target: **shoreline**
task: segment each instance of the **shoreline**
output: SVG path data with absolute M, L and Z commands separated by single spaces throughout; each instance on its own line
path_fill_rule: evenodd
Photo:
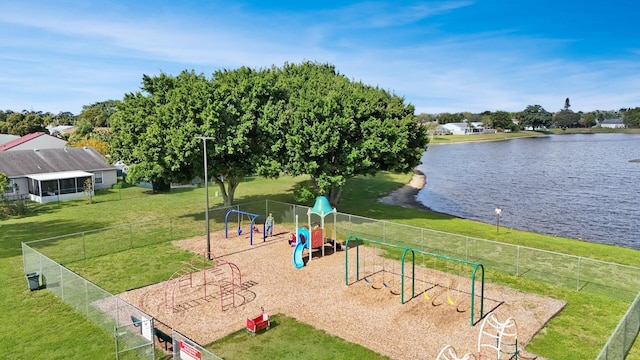
M 410 182 L 400 188 L 393 191 L 388 195 L 378 199 L 378 202 L 390 205 L 394 205 L 413 209 L 433 211 L 428 207 L 416 200 L 416 197 L 419 192 L 426 184 L 426 175 L 421 171 L 416 168 L 413 171 L 414 174 Z

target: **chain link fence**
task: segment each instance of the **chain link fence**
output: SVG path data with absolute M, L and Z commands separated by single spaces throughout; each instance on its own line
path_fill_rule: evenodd
M 149 331 L 144 329 L 153 329 L 153 318 L 149 315 L 104 290 L 27 245 L 23 242 L 22 246 L 24 270 L 32 290 L 36 286 L 48 290 L 67 304 L 109 333 L 114 335 L 116 347 L 116 359 L 155 359 L 153 337 Z
M 352 235 L 387 244 L 407 247 L 426 252 L 483 264 L 488 271 L 500 272 L 571 289 L 605 296 L 633 303 L 620 324 L 603 350 L 605 354 L 627 354 L 637 335 L 640 312 L 637 298 L 640 287 L 640 268 L 548 251 L 421 228 L 341 213 L 325 217 L 325 236 L 340 241 Z M 118 309 L 117 299 L 107 300 L 112 296 L 86 280 L 74 274 L 58 263 L 67 263 L 100 256 L 157 243 L 205 235 L 205 217 L 203 212 L 105 228 L 34 241 L 23 245 L 25 273 L 39 272 L 48 289 L 99 324 L 105 322 L 107 331 L 113 331 L 114 326 L 129 328 L 120 318 L 127 320 L 127 315 L 116 310 L 105 311 L 96 307 L 97 303 L 117 302 L 104 309 Z M 309 215 L 309 207 L 268 200 L 210 209 L 208 229 L 212 232 L 225 230 L 225 216 L 230 209 L 264 215 L 255 220 L 261 224 L 268 213 L 273 213 L 276 224 L 290 229 L 321 221 L 317 215 Z M 227 224 L 231 230 L 236 226 L 249 225 L 239 218 Z M 136 338 L 132 343 L 131 348 L 143 347 Z M 615 359 L 620 357 L 601 355 L 603 359 Z

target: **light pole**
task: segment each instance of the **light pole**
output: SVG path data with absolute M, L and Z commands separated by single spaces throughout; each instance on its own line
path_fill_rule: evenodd
M 499 227 L 500 217 L 502 210 L 500 208 L 496 208 L 495 210 L 496 218 L 496 230 L 498 234 L 499 232 Z
M 215 139 L 211 137 L 200 136 L 196 136 L 197 139 L 201 139 L 203 142 L 203 153 L 204 163 L 205 197 L 206 198 L 205 205 L 205 215 L 206 227 L 207 249 L 207 259 L 211 260 L 210 229 L 209 231 L 209 201 L 208 188 L 207 155 L 207 151 L 206 140 L 211 140 Z

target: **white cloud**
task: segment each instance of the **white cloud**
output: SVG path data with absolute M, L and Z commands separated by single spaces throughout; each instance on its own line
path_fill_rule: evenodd
M 639 106 L 639 66 L 634 61 L 568 58 L 558 56 L 572 39 L 525 36 L 508 29 L 497 32 L 440 35 L 436 37 L 415 35 L 432 32 L 428 19 L 474 5 L 466 0 L 436 3 L 417 3 L 404 6 L 393 3 L 367 2 L 312 13 L 247 11 L 242 5 L 209 5 L 206 12 L 185 17 L 185 9 L 158 9 L 145 16 L 133 11 L 135 4 L 111 2 L 115 6 L 89 10 L 72 1 L 67 8 L 44 2 L 28 11 L 22 3 L 0 4 L 0 30 L 12 28 L 14 36 L 0 38 L 0 66 L 7 70 L 0 74 L 0 82 L 21 96 L 0 95 L 0 108 L 19 107 L 29 103 L 58 106 L 43 111 L 79 111 L 80 106 L 112 98 L 121 98 L 124 94 L 138 89 L 143 74 L 176 73 L 183 69 L 193 69 L 208 75 L 217 69 L 243 66 L 262 67 L 306 60 L 332 63 L 346 77 L 392 91 L 414 104 L 419 112 L 448 112 L 496 110 L 519 111 L 531 104 L 539 104 L 552 112 L 562 107 L 565 98 L 570 97 L 575 111 Z M 75 101 L 72 109 L 61 108 Z

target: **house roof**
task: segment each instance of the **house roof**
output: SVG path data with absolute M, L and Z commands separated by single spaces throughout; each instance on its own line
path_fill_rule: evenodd
M 623 119 L 621 118 L 607 118 L 609 119 L 604 119 L 601 124 L 623 124 Z
M 58 139 L 42 132 L 34 132 L 8 142 L 2 145 L 0 145 L 0 152 L 2 152 L 23 144 L 40 137 L 43 136 L 51 137 L 55 139 Z
M 104 157 L 91 147 L 81 147 L 79 148 L 47 149 L 37 150 L 21 150 L 0 152 L 0 172 L 5 174 L 11 178 L 19 177 L 29 175 L 70 171 L 88 171 L 115 170 L 115 167 L 107 163 Z
M 463 122 L 459 122 L 461 123 L 447 123 L 442 125 L 444 128 L 451 129 L 457 128 L 462 129 L 468 128 L 468 124 Z
M 54 180 L 61 179 L 68 179 L 80 177 L 89 177 L 94 174 L 82 171 L 66 171 L 64 172 L 58 172 L 42 174 L 32 174 L 27 176 L 31 178 L 40 181 Z
M 16 135 L 4 134 L 0 134 L 0 145 L 5 144 L 16 139 L 20 138 L 20 137 Z

